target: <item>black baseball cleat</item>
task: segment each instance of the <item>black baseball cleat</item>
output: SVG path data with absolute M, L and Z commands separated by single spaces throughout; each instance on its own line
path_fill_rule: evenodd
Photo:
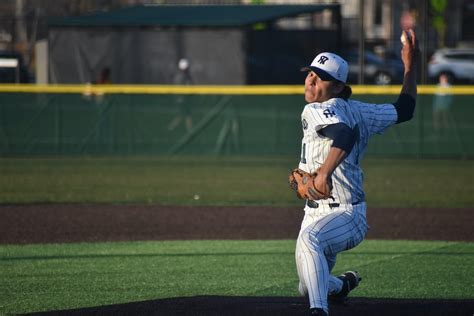
M 357 287 L 362 279 L 359 275 L 357 271 L 348 271 L 337 277 L 343 281 L 343 285 L 341 291 L 335 294 L 330 294 L 328 297 L 329 301 L 338 304 L 347 304 L 348 300 L 348 296 L 351 291 Z
M 323 309 L 319 308 L 311 308 L 310 310 L 310 314 L 308 315 L 315 316 L 328 316 L 328 312 L 327 314 Z

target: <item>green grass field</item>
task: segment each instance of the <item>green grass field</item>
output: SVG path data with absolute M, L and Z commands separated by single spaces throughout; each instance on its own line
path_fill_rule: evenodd
M 297 278 L 294 261 L 295 240 L 275 240 L 271 241 L 185 241 L 73 244 L 24 245 L 0 245 L 0 314 L 31 312 L 86 307 L 172 297 L 202 295 L 297 296 Z M 258 205 L 295 206 L 300 204 L 288 187 L 286 182 L 288 171 L 297 166 L 297 158 L 272 158 L 200 157 L 126 158 L 38 158 L 34 159 L 0 158 L 0 203 L 126 203 L 183 205 Z M 356 268 L 364 277 L 363 284 L 352 295 L 366 297 L 474 299 L 474 278 L 470 270 L 474 263 L 474 243 L 453 242 L 389 241 L 367 240 L 353 250 L 340 254 L 334 273 Z M 472 207 L 474 203 L 474 165 L 473 161 L 429 160 L 381 160 L 369 159 L 364 162 L 367 198 L 370 207 Z M 200 200 L 193 198 L 198 193 Z
M 298 161 L 294 158 L 202 157 L 191 158 L 179 157 L 149 158 L 72 158 L 0 159 L 0 203 L 134 203 L 180 205 L 261 205 L 297 206 L 299 202 L 288 188 L 287 177 L 290 170 L 297 166 Z M 474 187 L 471 182 L 474 177 L 474 161 L 466 160 L 411 160 L 367 159 L 363 165 L 365 172 L 365 184 L 368 202 L 371 207 L 470 207 L 474 204 Z M 199 200 L 194 200 L 194 195 L 199 195 Z
M 294 240 L 278 240 L 273 241 L 179 241 L 83 244 L 14 245 L 0 246 L 0 313 L 20 313 L 97 306 L 170 297 L 205 295 L 252 296 L 297 296 L 297 278 L 294 262 Z M 353 250 L 341 254 L 333 272 L 338 273 L 350 269 L 357 268 L 364 278 L 363 283 L 352 295 L 363 297 L 420 298 L 474 299 L 474 285 L 471 268 L 474 262 L 474 243 L 448 242 L 394 241 L 383 241 L 367 240 Z

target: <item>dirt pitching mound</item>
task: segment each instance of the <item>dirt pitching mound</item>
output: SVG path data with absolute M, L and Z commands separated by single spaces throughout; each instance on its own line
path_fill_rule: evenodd
M 304 298 L 284 297 L 236 297 L 214 296 L 199 296 L 195 297 L 175 298 L 96 307 L 80 309 L 28 314 L 26 315 L 60 316 L 99 315 L 134 315 L 138 316 L 145 315 L 195 315 L 230 316 L 255 315 L 262 316 L 269 315 L 291 316 L 308 315 L 308 306 Z M 460 300 L 416 300 L 382 299 L 352 298 L 347 306 L 335 305 L 330 305 L 331 316 L 345 315 L 356 316 L 382 315 L 389 316 L 428 315 L 432 316 L 461 315 L 466 316 L 471 315 L 474 310 L 474 301 Z

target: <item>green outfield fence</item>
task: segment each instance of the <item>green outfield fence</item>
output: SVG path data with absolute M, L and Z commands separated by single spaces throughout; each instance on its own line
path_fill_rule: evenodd
M 43 86 L 39 85 L 0 85 L 0 156 L 43 155 L 130 155 L 200 154 L 273 155 L 299 155 L 301 134 L 300 114 L 305 104 L 302 86 L 134 86 L 112 85 L 108 86 L 72 85 Z M 433 110 L 433 103 L 438 89 L 434 86 L 421 86 L 414 120 L 388 130 L 384 136 L 375 136 L 369 146 L 368 155 L 383 157 L 407 157 L 474 158 L 474 128 L 471 122 L 474 117 L 474 86 L 456 86 L 445 92 L 451 95 L 452 103 L 435 114 Z M 353 86 L 354 99 L 376 103 L 395 102 L 401 86 Z

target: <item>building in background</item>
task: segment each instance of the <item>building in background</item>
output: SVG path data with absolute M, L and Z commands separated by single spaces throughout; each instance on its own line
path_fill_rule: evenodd
M 276 5 L 256 6 L 252 5 L 202 6 L 143 5 L 90 15 L 55 19 L 50 21 L 48 38 L 49 42 L 50 83 L 80 83 L 91 82 L 98 70 L 107 67 L 111 68 L 112 82 L 126 84 L 172 84 L 176 73 L 176 65 L 181 57 L 190 60 L 190 73 L 196 84 L 213 85 L 270 84 L 297 84 L 305 78 L 299 70 L 314 58 L 314 52 L 326 50 L 339 51 L 341 42 L 340 8 L 338 4 L 321 5 Z M 331 18 L 327 27 L 318 27 L 313 16 L 318 14 L 330 14 Z M 307 21 L 307 26 L 301 27 L 299 21 Z

